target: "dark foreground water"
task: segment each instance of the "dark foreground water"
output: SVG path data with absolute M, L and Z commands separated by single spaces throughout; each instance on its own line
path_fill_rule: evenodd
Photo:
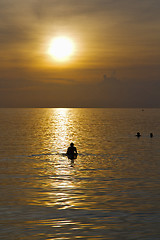
M 160 127 L 160 109 L 113 109 L 0 109 L 0 235 L 0 239 L 8 240 L 90 239 L 143 240 L 160 240 L 160 234 Z M 73 163 L 64 154 L 71 141 L 75 143 L 79 153 L 78 158 Z M 143 134 L 139 139 L 134 135 L 139 131 Z M 148 137 L 150 132 L 154 134 L 153 138 Z

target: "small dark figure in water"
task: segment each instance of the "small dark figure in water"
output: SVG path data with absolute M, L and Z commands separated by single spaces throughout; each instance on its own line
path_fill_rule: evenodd
M 141 136 L 140 132 L 137 132 L 136 136 L 139 137 Z
M 72 144 L 71 142 L 70 147 L 68 147 L 67 151 L 66 155 L 67 153 L 68 158 L 72 160 L 77 158 L 77 154 L 78 155 L 76 147 L 75 148 L 73 142 Z
M 153 137 L 153 133 L 150 133 L 150 137 L 152 138 Z

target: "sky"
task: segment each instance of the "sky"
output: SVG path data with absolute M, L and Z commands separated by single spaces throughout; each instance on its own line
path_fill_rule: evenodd
M 142 108 L 147 107 L 160 107 L 160 13 L 159 15 L 160 4 L 160 0 L 83 0 L 79 1 L 75 0 L 0 0 L 0 107 L 138 107 Z M 50 42 L 57 36 L 66 36 L 74 41 L 75 47 L 75 51 L 68 61 L 60 62 L 48 54 Z

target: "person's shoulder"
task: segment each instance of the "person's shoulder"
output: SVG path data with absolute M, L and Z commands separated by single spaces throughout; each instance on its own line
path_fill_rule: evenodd
M 71 151 L 70 150 L 70 147 L 68 147 L 67 152 Z

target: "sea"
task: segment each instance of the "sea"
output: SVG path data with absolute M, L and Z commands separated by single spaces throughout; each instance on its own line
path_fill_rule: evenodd
M 160 109 L 134 108 L 127 109 L 111 108 L 0 108 L 0 240 L 40 240 L 83 239 L 95 240 L 99 239 L 112 240 L 160 240 Z M 66 151 L 72 141 L 78 152 L 78 157 L 74 161 L 67 158 Z M 136 133 L 140 132 L 141 136 L 137 138 Z M 149 137 L 152 132 L 154 137 Z

